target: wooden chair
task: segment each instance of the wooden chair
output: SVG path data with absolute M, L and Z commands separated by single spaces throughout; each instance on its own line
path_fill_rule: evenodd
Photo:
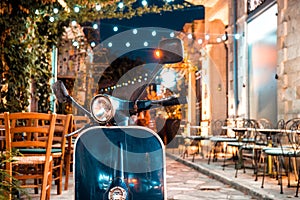
M 66 171 L 65 178 L 65 184 L 64 189 L 67 190 L 68 190 L 69 177 L 71 172 L 71 167 L 73 164 L 73 156 L 74 144 L 76 137 L 76 135 L 74 136 L 67 137 L 67 142 L 65 160 L 65 173 Z M 71 121 L 72 126 L 69 127 L 70 131 L 71 132 L 75 131 L 81 128 L 85 125 L 90 123 L 90 121 L 88 117 L 84 116 L 73 116 Z
M 8 181 L 12 182 L 12 177 L 20 181 L 22 188 L 34 188 L 36 189 L 41 188 L 40 200 L 50 199 L 50 194 L 52 178 L 52 162 L 51 149 L 54 133 L 56 114 L 35 113 L 31 112 L 23 113 L 12 113 L 4 112 L 6 143 L 6 151 L 11 152 L 14 150 L 18 150 L 22 155 L 13 157 L 13 161 L 6 163 L 6 169 L 9 173 L 10 177 Z M 48 137 L 43 141 L 35 141 L 35 138 L 41 134 Z M 35 152 L 40 150 L 45 152 L 36 154 Z M 9 198 L 12 198 L 11 194 Z
M 0 150 L 1 152 L 5 151 L 5 140 L 6 140 L 5 136 L 5 132 L 4 117 L 4 113 L 0 113 Z
M 69 132 L 70 131 L 72 115 L 70 114 L 65 115 L 61 114 L 57 114 L 55 128 L 53 142 L 52 148 L 53 166 L 53 180 L 57 186 L 57 194 L 61 194 L 62 192 L 62 187 L 63 171 L 65 154 L 66 142 L 66 137 L 65 137 Z

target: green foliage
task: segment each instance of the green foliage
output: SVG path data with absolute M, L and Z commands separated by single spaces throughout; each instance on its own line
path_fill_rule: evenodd
M 5 169 L 5 164 L 13 161 L 13 157 L 16 156 L 21 156 L 21 154 L 17 151 L 12 151 L 14 152 L 9 152 L 1 153 L 0 156 L 0 200 L 7 200 L 11 191 L 18 191 L 19 194 L 26 197 L 28 199 L 30 199 L 30 197 L 26 191 L 26 190 L 20 187 L 20 184 L 18 180 L 12 177 L 11 178 L 9 174 Z M 12 182 L 9 181 L 10 177 L 12 180 Z
M 49 81 L 51 77 L 51 52 L 53 47 L 59 44 L 64 32 L 64 27 L 67 27 L 71 21 L 75 20 L 80 23 L 108 18 L 129 18 L 147 13 L 158 13 L 164 10 L 180 9 L 188 5 L 172 5 L 166 4 L 161 7 L 153 6 L 133 8 L 133 4 L 137 0 L 124 0 L 124 9 L 120 9 L 117 5 L 118 1 L 98 0 L 2 0 L 0 3 L 0 89 L 0 112 L 8 111 L 13 112 L 24 111 L 28 110 L 29 102 L 39 102 L 34 111 L 45 112 L 49 111 L 49 96 L 51 92 Z M 80 12 L 74 12 L 75 5 L 79 8 Z M 101 10 L 96 9 L 96 4 L 101 5 Z M 30 86 L 36 90 L 30 92 Z M 53 9 L 59 9 L 56 14 Z

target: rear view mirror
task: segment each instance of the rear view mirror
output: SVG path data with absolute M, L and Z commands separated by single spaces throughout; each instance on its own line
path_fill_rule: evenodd
M 165 39 L 161 41 L 160 42 L 158 48 L 155 53 L 158 58 L 159 56 L 160 63 L 163 64 L 168 64 L 181 62 L 183 59 L 183 43 L 180 39 L 176 38 L 173 38 L 169 39 Z

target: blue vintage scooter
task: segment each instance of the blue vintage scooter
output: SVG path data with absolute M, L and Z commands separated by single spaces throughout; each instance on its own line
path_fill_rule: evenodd
M 163 142 L 157 134 L 148 128 L 137 126 L 127 126 L 128 115 L 129 111 L 134 112 L 155 108 L 160 106 L 177 105 L 185 101 L 174 97 L 155 101 L 145 100 L 128 101 L 120 99 L 112 96 L 99 94 L 92 99 L 90 112 L 77 103 L 68 93 L 62 82 L 59 81 L 54 84 L 52 88 L 59 102 L 70 102 L 85 113 L 91 119 L 91 123 L 86 125 L 81 129 L 70 135 L 79 133 L 76 139 L 74 150 L 74 164 L 75 200 L 107 200 L 161 200 L 166 199 L 166 186 L 165 155 Z M 181 62 L 183 53 L 182 42 L 178 39 L 166 39 L 160 43 L 159 48 L 164 55 L 161 59 L 160 64 Z

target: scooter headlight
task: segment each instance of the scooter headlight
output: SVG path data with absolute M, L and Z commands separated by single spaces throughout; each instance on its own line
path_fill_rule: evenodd
M 91 109 L 92 115 L 96 121 L 97 121 L 101 124 L 104 124 L 111 120 L 114 115 L 115 111 L 115 110 L 111 101 L 109 98 L 109 97 L 99 94 L 101 95 L 96 95 L 92 100 L 91 105 Z

